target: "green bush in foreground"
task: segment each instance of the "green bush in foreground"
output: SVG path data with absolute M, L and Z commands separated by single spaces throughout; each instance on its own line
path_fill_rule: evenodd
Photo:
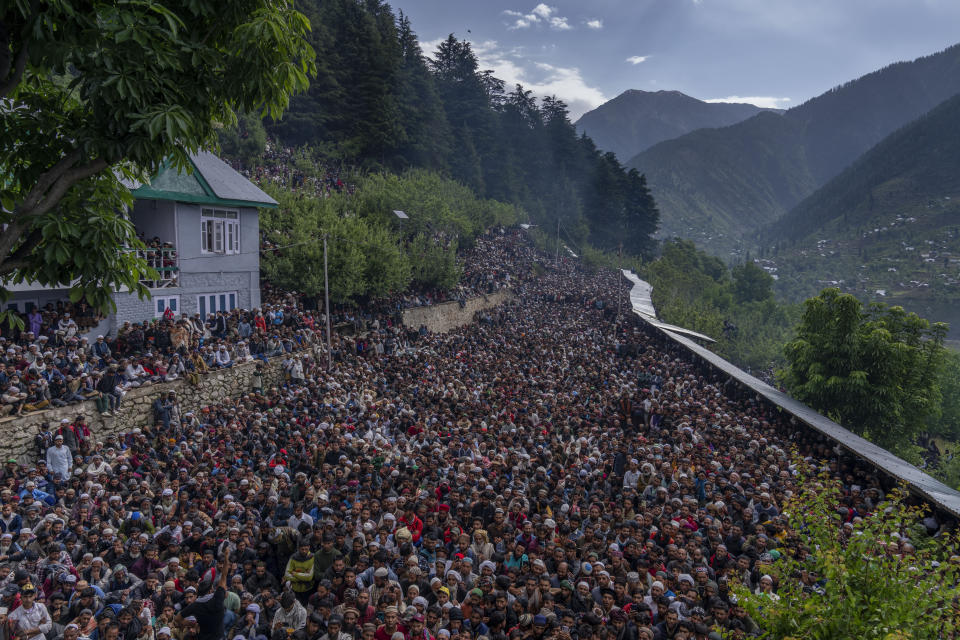
M 959 557 L 947 558 L 947 545 L 957 543 L 929 537 L 920 521 L 923 511 L 911 505 L 907 494 L 897 489 L 876 507 L 876 513 L 866 516 L 851 528 L 843 525 L 843 496 L 840 485 L 828 476 L 802 478 L 798 491 L 784 507 L 791 532 L 778 549 L 782 557 L 759 570 L 775 579 L 776 595 L 749 591 L 738 583 L 731 588 L 754 621 L 763 629 L 763 638 L 782 640 L 877 640 L 954 638 L 960 626 L 957 583 L 960 577 Z

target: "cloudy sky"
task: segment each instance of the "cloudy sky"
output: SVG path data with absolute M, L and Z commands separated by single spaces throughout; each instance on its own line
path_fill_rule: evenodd
M 548 2 L 505 0 L 392 0 L 391 4 L 409 16 L 427 54 L 450 33 L 472 41 L 484 68 L 490 68 L 511 87 L 517 81 L 541 95 L 555 94 L 570 105 L 573 118 L 628 89 L 678 90 L 701 99 L 741 101 L 784 108 L 792 107 L 834 86 L 896 61 L 912 59 L 960 42 L 960 0 L 552 0 Z

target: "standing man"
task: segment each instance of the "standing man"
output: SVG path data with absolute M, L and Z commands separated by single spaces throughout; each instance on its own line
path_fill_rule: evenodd
M 36 590 L 34 586 L 28 582 L 21 589 L 22 604 L 8 616 L 13 628 L 15 636 L 23 640 L 46 640 L 46 634 L 50 632 L 53 622 L 44 604 L 35 602 Z
M 70 477 L 70 473 L 73 465 L 73 456 L 71 451 L 64 443 L 64 436 L 58 433 L 54 438 L 54 445 L 48 448 L 46 452 L 46 459 L 47 465 L 57 484 L 67 481 Z
M 185 624 L 187 617 L 194 617 L 198 627 L 197 640 L 220 640 L 223 635 L 226 591 L 230 552 L 230 547 L 226 544 L 223 548 L 223 559 L 216 568 L 216 575 L 214 579 L 206 578 L 200 582 L 201 596 L 191 604 L 183 608 L 176 617 L 176 623 L 181 626 Z

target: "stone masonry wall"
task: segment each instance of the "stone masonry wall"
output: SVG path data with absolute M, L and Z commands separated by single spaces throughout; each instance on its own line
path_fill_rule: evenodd
M 430 332 L 443 333 L 465 325 L 471 323 L 476 312 L 484 309 L 488 309 L 512 300 L 517 296 L 509 289 L 503 289 L 489 295 L 475 297 L 468 300 L 462 309 L 459 302 L 450 302 L 404 310 L 403 321 L 406 326 L 413 329 L 417 329 L 424 324 Z
M 195 386 L 184 380 L 154 384 L 130 390 L 123 399 L 121 407 L 110 417 L 100 416 L 93 401 L 33 413 L 19 417 L 7 417 L 0 420 L 0 459 L 17 458 L 22 462 L 33 460 L 33 439 L 37 432 L 37 426 L 47 421 L 53 429 L 65 418 L 72 420 L 80 413 L 85 415 L 94 438 L 101 439 L 110 434 L 130 431 L 134 428 L 144 426 L 153 421 L 152 403 L 161 392 L 175 391 L 182 413 L 199 410 L 203 407 L 220 402 L 226 398 L 234 398 L 251 390 L 251 378 L 255 368 L 255 362 L 248 362 L 201 376 L 199 384 Z M 264 369 L 264 385 L 273 387 L 282 380 L 281 358 L 274 358 Z

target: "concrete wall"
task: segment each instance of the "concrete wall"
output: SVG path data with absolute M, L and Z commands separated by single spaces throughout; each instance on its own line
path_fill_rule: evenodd
M 54 428 L 64 418 L 72 420 L 79 414 L 84 413 L 95 439 L 102 439 L 108 434 L 125 432 L 137 427 L 142 427 L 153 422 L 152 403 L 161 392 L 173 391 L 177 394 L 181 412 L 196 411 L 205 406 L 218 403 L 228 398 L 234 398 L 251 390 L 251 377 L 255 369 L 255 363 L 245 363 L 231 368 L 202 376 L 198 385 L 191 385 L 184 380 L 151 385 L 131 390 L 127 393 L 119 410 L 111 417 L 104 417 L 99 414 L 93 401 L 37 412 L 21 417 L 9 417 L 0 419 L 0 460 L 15 457 L 24 462 L 32 460 L 34 452 L 33 439 L 39 425 L 45 422 Z M 274 386 L 282 379 L 281 358 L 276 358 L 265 367 L 265 385 Z
M 259 272 L 259 230 L 257 209 L 250 207 L 238 207 L 240 224 L 240 253 L 231 255 L 206 255 L 201 253 L 201 211 L 202 205 L 181 202 L 176 205 L 178 249 L 181 260 L 180 268 L 182 273 Z
M 486 296 L 480 296 L 469 299 L 462 309 L 459 302 L 451 302 L 404 310 L 403 321 L 408 328 L 418 329 L 424 324 L 430 332 L 441 333 L 449 331 L 472 322 L 474 314 L 478 311 L 491 308 L 515 298 L 514 293 L 507 288 Z

